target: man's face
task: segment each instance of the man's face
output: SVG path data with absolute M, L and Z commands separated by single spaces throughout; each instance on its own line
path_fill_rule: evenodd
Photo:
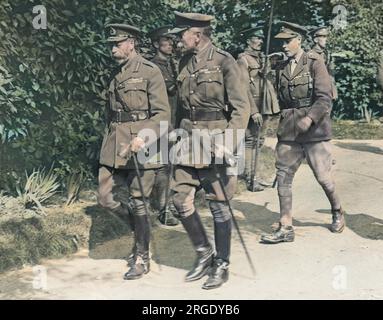
M 263 39 L 258 37 L 254 37 L 256 36 L 252 37 L 248 40 L 248 44 L 251 49 L 256 51 L 260 51 L 262 47 L 263 41 Z
M 124 62 L 127 58 L 128 59 L 134 49 L 134 39 L 128 38 L 128 39 L 118 42 L 114 42 L 111 50 L 113 58 L 120 64 Z
M 200 40 L 200 33 L 199 29 L 195 28 L 189 28 L 181 33 L 181 43 L 182 43 L 185 50 L 186 51 L 191 51 L 197 48 L 198 45 Z
M 320 46 L 320 47 L 324 49 L 326 46 L 327 40 L 327 36 L 318 36 L 314 38 L 314 42 Z
M 284 40 L 283 42 L 283 46 L 282 46 L 284 51 L 288 58 L 289 57 L 294 57 L 298 52 L 301 47 L 301 38 L 299 37 L 295 37 L 293 38 Z
M 156 46 L 159 51 L 165 55 L 172 55 L 173 51 L 173 39 L 169 37 L 160 37 L 160 38 Z

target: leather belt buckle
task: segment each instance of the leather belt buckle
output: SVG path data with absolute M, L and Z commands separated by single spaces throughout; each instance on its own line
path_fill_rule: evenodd
M 121 123 L 122 119 L 121 114 L 121 110 L 119 110 L 121 109 L 117 110 L 116 115 L 116 121 L 117 123 Z

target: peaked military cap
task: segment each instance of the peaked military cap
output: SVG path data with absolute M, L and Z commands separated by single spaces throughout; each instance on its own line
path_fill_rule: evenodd
M 161 37 L 173 37 L 173 35 L 169 33 L 173 28 L 173 26 L 171 25 L 167 25 L 151 30 L 148 34 L 148 35 L 152 41 L 157 40 Z
M 310 31 L 309 34 L 314 38 L 320 36 L 328 36 L 330 32 L 326 26 L 320 26 L 322 27 L 318 27 Z
M 253 27 L 243 30 L 240 32 L 240 36 L 244 38 L 256 37 L 260 38 L 264 38 L 263 26 L 256 26 L 258 27 Z
M 289 39 L 294 38 L 300 35 L 304 37 L 307 33 L 307 30 L 303 27 L 297 24 L 284 21 L 282 21 L 278 24 L 281 24 L 280 32 L 274 37 L 277 39 Z
M 140 36 L 141 31 L 137 28 L 133 26 L 125 24 L 109 24 L 105 26 L 107 27 L 109 38 L 108 36 L 107 41 L 112 42 L 117 42 L 125 40 L 129 38 L 136 38 Z
M 176 34 L 174 33 L 179 33 L 193 27 L 197 27 L 201 28 L 210 26 L 211 22 L 214 18 L 213 16 L 204 14 L 196 13 L 183 13 L 175 11 L 175 28 L 171 30 L 171 33 Z

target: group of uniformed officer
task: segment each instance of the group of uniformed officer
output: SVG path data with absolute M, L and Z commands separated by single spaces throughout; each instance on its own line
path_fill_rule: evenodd
M 228 280 L 231 247 L 232 219 L 229 206 L 237 185 L 236 162 L 232 160 L 237 151 L 237 141 L 245 136 L 246 162 L 245 174 L 249 180 L 253 149 L 256 140 L 263 139 L 265 123 L 270 116 L 281 112 L 276 151 L 277 182 L 281 216 L 278 230 L 261 238 L 263 243 L 275 243 L 295 240 L 292 224 L 292 183 L 294 174 L 305 157 L 330 202 L 333 214 L 332 232 L 341 232 L 345 225 L 344 216 L 331 175 L 332 160 L 330 147 L 331 131 L 330 113 L 335 90 L 325 46 L 328 33 L 326 27 L 313 31 L 315 46 L 308 54 L 300 47 L 307 30 L 290 22 L 282 22 L 280 32 L 274 37 L 283 41 L 284 58 L 274 65 L 276 84 L 268 78 L 264 67 L 267 59 L 262 52 L 263 34 L 259 28 L 251 28 L 243 31 L 248 47 L 236 60 L 228 53 L 215 46 L 211 40 L 213 17 L 205 14 L 175 12 L 175 26 L 165 26 L 151 31 L 149 35 L 157 52 L 151 63 L 138 53 L 137 46 L 141 32 L 136 27 L 124 24 L 107 24 L 112 55 L 119 65 L 112 77 L 108 90 L 108 121 L 100 155 L 98 204 L 129 223 L 134 230 L 135 244 L 129 259 L 129 269 L 123 278 L 127 280 L 140 278 L 150 270 L 149 248 L 150 236 L 150 224 L 147 201 L 157 185 L 159 209 L 159 220 L 166 225 L 176 225 L 179 219 L 186 231 L 196 252 L 196 261 L 184 280 L 193 281 L 209 275 L 202 288 L 211 289 L 219 287 Z M 194 203 L 196 192 L 203 187 L 214 222 L 214 246 L 210 243 Z M 179 61 L 173 59 L 174 41 L 178 38 L 183 55 Z M 169 143 L 169 130 L 177 129 L 176 139 Z M 204 161 L 207 152 L 209 161 Z

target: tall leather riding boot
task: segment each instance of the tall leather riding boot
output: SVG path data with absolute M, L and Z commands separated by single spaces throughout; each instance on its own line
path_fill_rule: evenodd
M 228 280 L 229 272 L 228 268 L 229 266 L 230 251 L 231 241 L 231 229 L 232 231 L 231 219 L 224 222 L 214 222 L 215 238 L 216 252 L 216 256 L 214 260 L 212 268 L 209 274 L 209 277 L 202 287 L 204 289 L 212 289 L 217 288 L 221 286 Z
M 224 260 L 225 261 L 229 262 L 230 254 L 231 240 L 232 222 L 230 218 L 229 220 L 228 220 L 224 222 L 214 222 L 215 243 L 216 249 L 216 258 L 219 259 L 219 258 Z
M 124 279 L 127 280 L 132 280 L 141 278 L 144 274 L 148 273 L 150 269 L 149 256 L 150 231 L 149 220 L 148 216 L 145 214 L 137 214 L 137 211 L 134 217 L 135 225 L 135 251 L 132 258 L 133 258 L 130 263 L 130 268 L 126 274 L 125 272 Z
M 185 218 L 182 218 L 181 221 L 190 238 L 195 249 L 197 254 L 197 257 L 193 267 L 187 274 L 184 280 L 188 282 L 197 280 L 201 278 L 209 272 L 214 256 L 214 252 L 213 248 L 209 242 L 204 228 L 201 221 L 198 213 L 194 212 L 193 214 Z

